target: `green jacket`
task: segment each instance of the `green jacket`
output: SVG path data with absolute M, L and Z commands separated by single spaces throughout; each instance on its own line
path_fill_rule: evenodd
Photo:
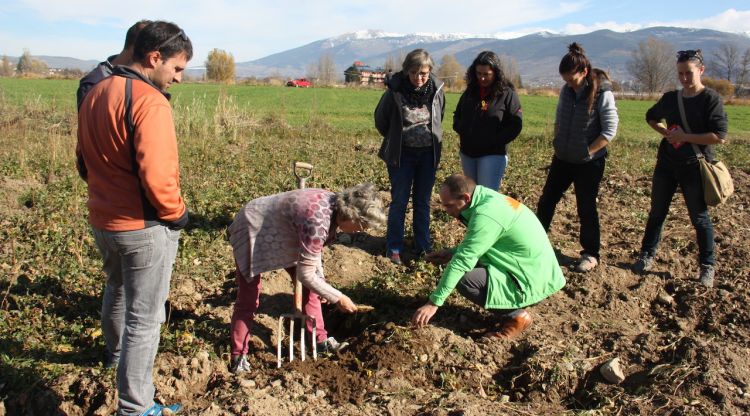
M 430 301 L 440 307 L 463 276 L 481 263 L 488 270 L 488 292 L 485 309 L 516 309 L 537 303 L 565 286 L 565 279 L 545 231 L 533 212 L 517 200 L 481 186 L 476 186 L 470 205 L 461 212 L 460 219 L 467 227 L 464 239 L 453 251 L 453 256 L 443 273 L 437 287 L 430 296 Z

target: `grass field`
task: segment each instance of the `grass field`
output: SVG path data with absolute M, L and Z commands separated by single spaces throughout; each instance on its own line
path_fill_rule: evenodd
M 76 138 L 75 81 L 0 79 L 0 199 L 0 271 L 0 381 L 11 381 L 2 394 L 22 394 L 64 373 L 79 371 L 99 359 L 103 344 L 98 327 L 99 295 L 102 287 L 100 262 L 86 222 L 86 186 L 76 175 L 73 162 Z M 372 113 L 383 91 L 375 90 L 265 87 L 186 84 L 171 89 L 180 150 L 183 193 L 191 213 L 191 225 L 182 238 L 174 275 L 216 282 L 223 281 L 232 268 L 231 252 L 226 248 L 225 229 L 237 209 L 252 198 L 295 188 L 289 169 L 293 160 L 306 160 L 316 165 L 316 174 L 309 186 L 337 189 L 367 180 L 386 190 L 388 183 L 384 167 L 376 154 L 382 140 L 372 124 Z M 504 184 L 505 191 L 531 206 L 543 183 L 551 152 L 551 134 L 556 98 L 523 96 L 524 131 L 510 147 L 510 165 Z M 652 102 L 619 100 L 620 129 L 608 160 L 607 176 L 647 179 L 653 168 L 659 139 L 646 125 L 643 115 Z M 176 320 L 164 327 L 162 351 L 181 353 L 207 348 L 219 355 L 226 346 L 214 345 L 226 335 L 209 328 L 196 328 L 191 320 Z M 728 106 L 731 141 L 718 152 L 729 165 L 750 173 L 750 106 Z M 459 171 L 456 136 L 449 127 L 459 94 L 447 94 L 444 158 L 439 177 Z M 187 344 L 180 336 L 188 332 L 214 335 L 197 336 Z M 645 212 L 633 212 L 638 223 L 645 222 Z M 647 188 L 624 190 L 643 195 Z

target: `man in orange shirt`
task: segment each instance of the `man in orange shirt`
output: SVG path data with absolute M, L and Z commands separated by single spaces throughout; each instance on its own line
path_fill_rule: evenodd
M 172 270 L 181 230 L 187 224 L 188 214 L 180 190 L 177 142 L 167 88 L 173 83 L 180 82 L 188 61 L 192 58 L 192 44 L 182 29 L 173 23 L 156 21 L 143 28 L 137 38 L 131 66 L 116 66 L 111 76 L 99 82 L 85 97 L 79 110 L 78 144 L 76 150 L 78 172 L 88 185 L 89 222 L 103 261 L 103 268 L 107 276 L 102 308 L 102 324 L 108 355 L 105 365 L 117 366 L 117 383 L 119 396 L 118 415 L 160 415 L 166 407 L 154 403 L 153 365 L 160 338 L 160 324 L 165 321 L 164 304 L 167 298 Z M 181 405 L 171 405 L 168 409 L 176 411 Z

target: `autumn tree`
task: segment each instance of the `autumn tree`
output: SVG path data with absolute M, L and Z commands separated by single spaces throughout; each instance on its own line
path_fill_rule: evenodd
M 638 49 L 634 50 L 632 54 L 632 58 L 627 64 L 628 70 L 639 86 L 641 90 L 651 93 L 661 92 L 671 85 L 674 77 L 674 48 L 669 44 L 652 37 L 639 43 Z
M 16 68 L 16 72 L 21 76 L 36 75 L 43 75 L 48 72 L 48 68 L 47 64 L 40 60 L 36 59 L 32 57 L 30 52 L 28 49 L 24 49 L 23 55 L 19 58 Z
M 336 69 L 335 63 L 332 56 L 329 51 L 321 55 L 318 61 L 317 66 L 315 70 L 317 82 L 322 85 L 330 85 L 334 84 L 337 78 Z M 308 69 L 308 73 L 312 70 Z
M 448 55 L 444 55 L 440 65 L 436 72 L 437 76 L 443 81 L 448 88 L 462 88 L 464 85 L 463 77 L 465 70 L 457 60 L 454 55 L 450 54 Z
M 383 67 L 386 72 L 390 71 L 394 73 L 401 70 L 402 63 L 405 57 L 405 56 L 402 50 L 399 50 L 397 54 L 389 53 L 386 57 L 386 59 Z
M 737 82 L 738 86 L 742 86 L 750 81 L 750 48 L 745 50 L 745 51 L 740 62 L 738 74 L 737 78 Z
M 716 79 L 709 77 L 703 76 L 702 82 L 705 86 L 714 90 L 718 93 L 725 98 L 729 98 L 733 96 L 735 92 L 735 88 L 733 84 L 728 80 L 724 79 Z
M 501 68 L 506 78 L 517 88 L 522 88 L 522 81 L 519 69 L 515 58 L 508 56 L 502 55 L 499 57 Z
M 0 76 L 5 77 L 9 77 L 13 76 L 15 71 L 14 72 L 13 64 L 7 55 L 3 55 L 2 61 L 1 59 L 0 62 Z
M 234 83 L 236 68 L 233 55 L 223 50 L 215 48 L 209 52 L 209 53 L 205 63 L 207 79 L 212 81 L 228 83 Z
M 718 78 L 733 82 L 737 81 L 737 77 L 741 58 L 741 53 L 736 44 L 721 44 L 718 49 L 713 52 L 712 60 L 709 67 L 709 72 Z

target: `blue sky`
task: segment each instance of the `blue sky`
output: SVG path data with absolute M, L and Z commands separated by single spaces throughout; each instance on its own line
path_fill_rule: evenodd
M 392 33 L 458 33 L 488 35 L 510 38 L 544 30 L 558 33 L 577 34 L 605 28 L 624 31 L 659 25 L 706 28 L 750 34 L 750 1 L 698 0 L 635 0 L 605 1 L 492 0 L 370 1 L 349 0 L 289 1 L 188 0 L 167 2 L 155 0 L 71 0 L 1 0 L 0 5 L 0 55 L 19 56 L 26 47 L 35 55 L 51 55 L 101 60 L 121 49 L 127 27 L 143 18 L 173 21 L 183 27 L 194 43 L 195 55 L 192 65 L 201 65 L 210 49 L 219 48 L 232 53 L 238 62 L 256 59 L 322 39 L 360 30 L 374 29 Z

